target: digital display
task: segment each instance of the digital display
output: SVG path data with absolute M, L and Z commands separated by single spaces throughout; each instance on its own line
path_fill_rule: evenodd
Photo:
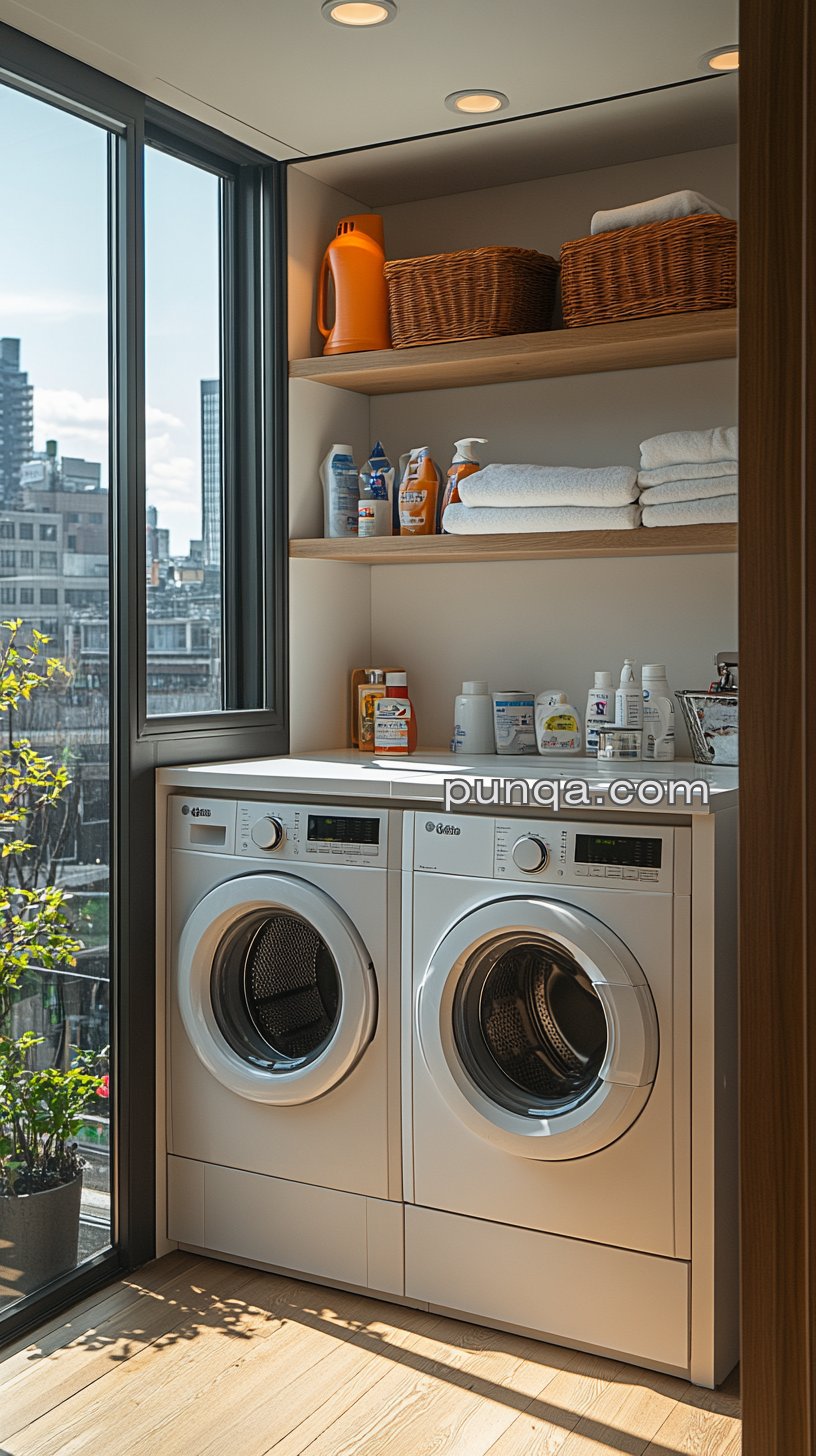
M 375 818 L 314 815 L 309 814 L 308 819 L 307 837 L 309 841 L 318 841 L 326 843 L 351 844 L 376 847 L 379 843 L 380 820 Z
M 656 869 L 661 868 L 662 852 L 662 840 L 655 839 L 577 834 L 575 841 L 575 863 L 628 866 L 641 868 Z

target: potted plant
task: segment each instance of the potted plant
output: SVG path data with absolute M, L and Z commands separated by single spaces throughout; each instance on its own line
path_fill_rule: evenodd
M 40 855 L 49 817 L 70 785 L 67 767 L 39 754 L 29 739 L 12 737 L 13 712 L 57 679 L 69 677 L 63 663 L 44 654 L 48 639 L 34 630 L 31 643 L 19 645 L 22 623 L 17 620 L 0 623 L 0 724 L 5 713 L 8 723 L 7 746 L 0 750 L 0 1295 L 13 1298 L 41 1286 L 76 1265 L 83 1164 L 75 1141 L 85 1112 L 96 1096 L 108 1096 L 108 1076 L 96 1074 L 105 1054 L 76 1052 L 70 1067 L 36 1066 L 35 1050 L 43 1038 L 14 1024 L 22 986 L 38 970 L 72 966 L 82 943 L 72 934 L 64 891 L 30 872 L 30 857 Z

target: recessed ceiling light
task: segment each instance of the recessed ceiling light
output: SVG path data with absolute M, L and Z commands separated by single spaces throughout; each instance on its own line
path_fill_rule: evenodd
M 727 72 L 739 70 L 739 49 L 737 45 L 732 44 L 727 46 L 719 47 L 704 54 L 701 58 L 701 64 L 704 69 L 720 72 Z
M 342 26 L 362 28 L 375 26 L 390 22 L 397 17 L 397 0 L 323 0 L 322 13 L 325 19 Z
M 503 109 L 509 105 L 509 98 L 503 93 L 497 90 L 475 89 L 471 89 L 455 91 L 445 98 L 445 104 L 448 109 L 460 113 L 478 115 L 487 114 Z

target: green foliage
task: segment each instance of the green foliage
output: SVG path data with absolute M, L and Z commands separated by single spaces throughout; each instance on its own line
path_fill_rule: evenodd
M 82 1168 L 75 1141 L 86 1109 L 108 1080 L 103 1074 L 105 1054 L 77 1053 L 70 1069 L 33 1067 L 32 1054 L 42 1041 L 31 1031 L 12 1036 L 12 1012 L 23 977 L 32 966 L 50 969 L 73 965 L 82 943 L 73 935 L 65 909 L 67 895 L 51 884 L 24 887 L 22 874 L 13 885 L 6 874 L 0 884 L 0 1197 L 38 1191 L 72 1179 Z M 34 822 L 41 833 L 47 818 L 70 784 L 68 768 L 39 754 L 28 739 L 12 740 L 0 753 L 0 862 L 14 863 L 36 848 L 27 835 Z M 31 642 L 20 646 L 21 620 L 0 623 L 6 635 L 0 643 L 0 714 L 11 716 L 22 703 L 69 673 L 60 659 L 43 655 L 48 639 L 34 630 Z

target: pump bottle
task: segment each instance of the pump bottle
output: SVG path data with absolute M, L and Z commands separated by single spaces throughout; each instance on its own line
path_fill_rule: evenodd
M 622 669 L 620 683 L 615 696 L 615 724 L 641 732 L 643 725 L 643 701 L 641 688 L 635 677 L 633 660 L 626 658 Z
M 442 497 L 439 515 L 439 530 L 444 531 L 444 513 L 448 505 L 460 501 L 458 486 L 461 480 L 476 472 L 481 468 L 474 452 L 474 446 L 487 444 L 487 440 L 480 437 L 468 437 L 455 442 L 455 451 L 452 463 L 448 470 L 445 488 Z

